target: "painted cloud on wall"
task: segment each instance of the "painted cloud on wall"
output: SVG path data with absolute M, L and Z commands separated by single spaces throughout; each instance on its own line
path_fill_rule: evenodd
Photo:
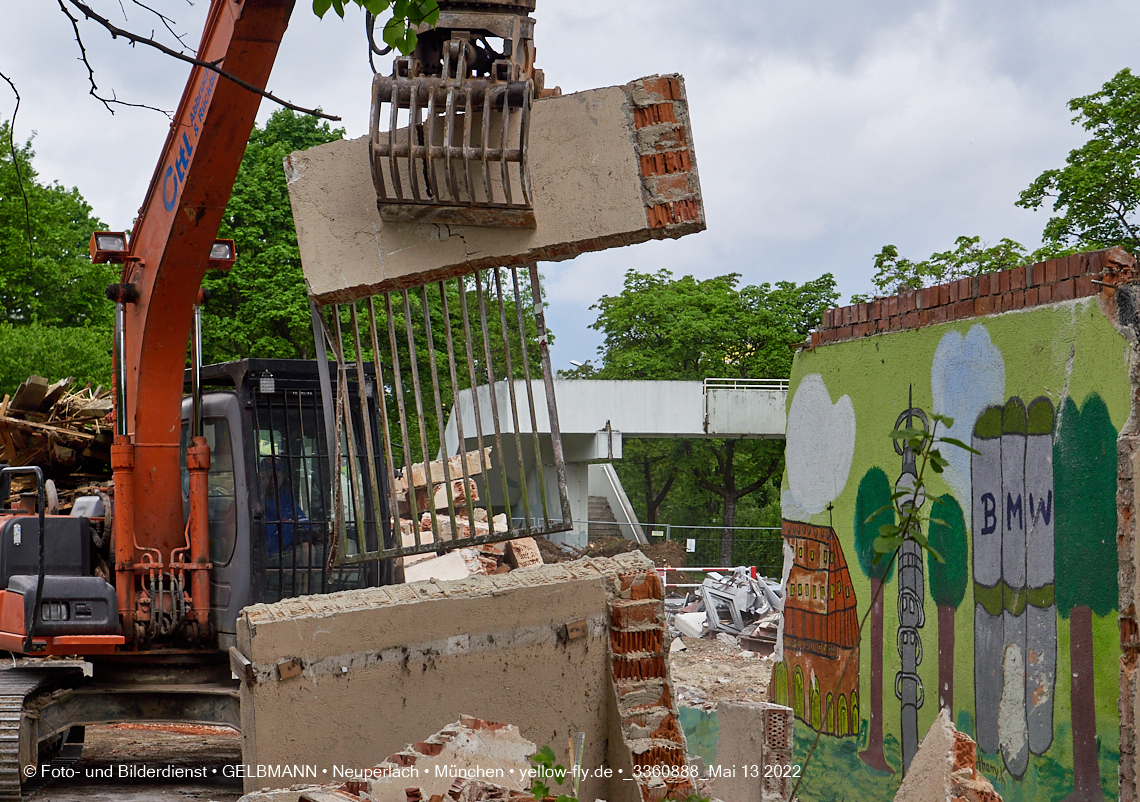
M 932 359 L 931 373 L 933 412 L 954 418 L 954 426 L 941 433 L 969 443 L 976 419 L 987 406 L 1004 404 L 1005 398 L 1005 365 L 1001 352 L 991 341 L 989 333 L 983 325 L 973 325 L 964 338 L 958 331 L 948 332 L 941 340 Z M 944 448 L 941 453 L 950 463 L 942 476 L 963 505 L 971 498 L 970 483 L 971 453 L 958 448 Z
M 848 395 L 843 395 L 833 404 L 828 390 L 820 374 L 810 374 L 803 378 L 797 388 L 788 413 L 786 436 L 787 473 L 792 504 L 784 498 L 785 518 L 793 507 L 809 515 L 821 512 L 841 493 L 848 479 L 855 446 L 856 422 L 852 401 Z

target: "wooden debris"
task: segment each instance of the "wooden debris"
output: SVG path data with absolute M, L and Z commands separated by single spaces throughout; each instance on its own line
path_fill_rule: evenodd
M 19 386 L 15 394 L 0 401 L 0 462 L 13 466 L 40 465 L 59 489 L 61 511 L 68 509 L 76 497 L 109 486 L 110 468 L 110 449 L 113 439 L 113 405 L 110 392 L 88 386 L 73 391 L 71 377 L 53 383 L 41 376 L 32 376 Z M 13 494 L 33 489 L 34 480 L 28 475 L 13 478 Z

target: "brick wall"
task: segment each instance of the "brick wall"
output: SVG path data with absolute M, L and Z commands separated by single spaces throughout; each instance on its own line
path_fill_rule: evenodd
M 1079 254 L 979 276 L 964 278 L 945 284 L 903 292 L 894 296 L 828 310 L 819 328 L 811 334 L 809 348 L 828 343 L 864 337 L 883 332 L 918 328 L 939 323 L 1011 311 L 1096 295 L 1103 291 L 1111 291 L 1105 284 L 1113 286 L 1137 280 L 1137 261 L 1120 247 Z
M 675 227 L 698 221 L 703 225 L 703 208 L 695 162 L 690 146 L 691 131 L 688 118 L 688 108 L 683 78 L 679 75 L 645 77 L 626 86 L 626 91 L 630 93 L 637 139 L 636 145 L 640 166 L 647 221 L 652 236 L 661 236 Z
M 682 799 L 695 791 L 685 772 L 687 766 L 686 747 L 668 671 L 663 587 L 655 569 L 619 574 L 609 601 L 610 627 L 611 676 L 616 696 L 623 738 L 637 770 L 637 783 L 643 802 L 665 798 Z

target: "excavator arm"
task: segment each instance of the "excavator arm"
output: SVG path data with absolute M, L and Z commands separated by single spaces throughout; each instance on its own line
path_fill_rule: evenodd
M 116 358 L 116 413 L 119 423 L 111 457 L 117 497 L 114 524 L 116 592 L 124 634 L 130 642 L 149 617 L 144 579 L 156 573 L 184 583 L 193 601 L 187 619 L 191 636 L 201 639 L 208 635 L 209 565 L 206 474 L 210 452 L 203 438 L 192 441 L 187 458 L 191 476 L 191 511 L 189 525 L 183 526 L 180 452 L 181 410 L 187 349 L 203 276 L 211 265 L 211 252 L 259 106 L 260 96 L 203 67 L 193 66 L 123 259 L 122 283 L 107 290 L 117 305 Z M 254 86 L 265 88 L 295 0 L 212 0 L 197 57 L 214 64 Z

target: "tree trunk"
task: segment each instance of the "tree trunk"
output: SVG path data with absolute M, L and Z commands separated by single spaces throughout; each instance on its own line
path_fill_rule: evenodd
M 938 629 L 939 647 L 938 656 L 939 676 L 938 680 L 939 700 L 939 709 L 945 708 L 949 709 L 952 717 L 954 713 L 953 701 L 954 687 L 955 613 L 955 608 L 947 605 L 941 605 L 937 607 L 938 613 Z
M 735 496 L 728 495 L 723 498 L 723 522 L 724 526 L 721 543 L 720 556 L 720 567 L 731 567 L 733 555 L 735 514 L 737 500 Z
M 1092 610 L 1085 606 L 1076 606 L 1070 612 L 1070 657 L 1072 678 L 1071 695 L 1074 789 L 1064 802 L 1100 802 L 1103 798 L 1100 781 L 1096 732 L 1094 683 L 1094 650 L 1092 628 Z
M 643 470 L 646 490 L 645 494 L 647 514 L 647 524 L 651 531 L 656 522 L 657 505 L 654 502 L 654 498 L 652 478 L 652 461 L 646 458 L 643 462 Z
M 883 722 L 882 718 L 883 698 L 883 645 L 884 623 L 883 602 L 881 588 L 883 583 L 882 579 L 871 579 L 872 604 L 871 621 L 871 636 L 870 709 L 868 747 L 859 756 L 869 767 L 891 774 L 895 771 L 887 764 L 883 751 Z

